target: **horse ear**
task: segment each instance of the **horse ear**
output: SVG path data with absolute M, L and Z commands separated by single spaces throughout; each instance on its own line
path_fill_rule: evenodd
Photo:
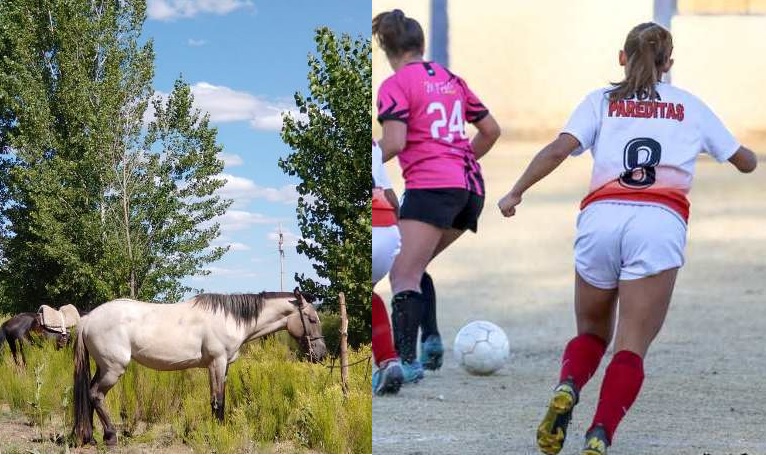
M 294 295 L 300 302 L 302 299 L 302 295 L 300 291 L 299 287 L 295 287 L 293 293 L 294 291 Z

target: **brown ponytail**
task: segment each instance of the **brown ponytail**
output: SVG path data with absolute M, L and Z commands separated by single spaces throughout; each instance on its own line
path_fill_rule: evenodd
M 400 9 L 395 10 L 378 14 L 372 21 L 372 34 L 377 37 L 378 43 L 388 57 L 399 57 L 408 52 L 414 51 L 415 52 L 424 53 L 424 34 L 420 25 L 416 20 L 406 17 Z
M 626 76 L 624 80 L 618 83 L 613 83 L 614 87 L 609 92 L 610 101 L 615 101 L 635 96 L 639 99 L 646 99 L 653 100 L 656 96 L 655 84 L 661 80 L 662 68 L 670 58 L 673 47 L 671 34 L 667 29 L 653 22 L 646 22 L 638 25 L 629 32 L 624 45 L 624 51 L 627 57 L 626 68 Z

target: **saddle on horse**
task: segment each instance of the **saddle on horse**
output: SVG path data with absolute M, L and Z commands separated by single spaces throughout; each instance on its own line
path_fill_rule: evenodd
M 46 305 L 42 305 L 38 310 L 41 325 L 49 331 L 56 332 L 63 334 L 67 334 L 67 329 L 78 324 L 80 317 L 79 313 L 76 307 L 70 304 L 62 306 L 58 310 Z

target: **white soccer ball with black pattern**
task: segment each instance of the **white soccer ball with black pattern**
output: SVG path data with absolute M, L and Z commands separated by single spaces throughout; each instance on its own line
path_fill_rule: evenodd
M 453 347 L 453 352 L 456 362 L 470 374 L 479 375 L 490 375 L 502 368 L 510 357 L 509 341 L 505 333 L 499 326 L 487 321 L 473 321 L 463 327 L 456 336 Z

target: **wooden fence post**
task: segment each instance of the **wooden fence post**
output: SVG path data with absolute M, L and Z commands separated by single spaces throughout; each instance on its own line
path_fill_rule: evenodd
M 343 392 L 346 397 L 348 394 L 348 357 L 347 348 L 348 322 L 346 308 L 345 296 L 342 291 L 339 295 L 339 302 L 341 322 L 340 335 L 340 346 L 341 368 L 341 383 Z

